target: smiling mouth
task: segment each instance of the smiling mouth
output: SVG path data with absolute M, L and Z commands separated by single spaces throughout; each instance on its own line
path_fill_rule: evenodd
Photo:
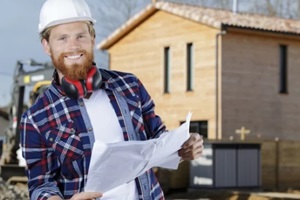
M 66 56 L 64 57 L 70 59 L 74 60 L 79 58 L 84 55 L 82 54 L 78 55 L 72 55 Z

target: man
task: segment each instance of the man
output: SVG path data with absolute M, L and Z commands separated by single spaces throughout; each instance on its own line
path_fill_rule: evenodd
M 107 143 L 131 140 L 146 140 L 158 137 L 166 131 L 161 119 L 154 113 L 154 104 L 143 85 L 134 75 L 120 72 L 95 68 L 93 51 L 95 40 L 95 32 L 93 26 L 95 22 L 86 3 L 82 0 L 47 0 L 42 7 L 40 15 L 39 31 L 44 50 L 50 56 L 55 67 L 54 78 L 50 87 L 37 99 L 36 103 L 23 114 L 20 124 L 22 152 L 27 164 L 28 186 L 31 199 L 38 200 L 48 199 L 53 200 L 64 199 L 81 200 L 98 198 L 103 199 L 142 199 L 146 200 L 157 199 L 164 199 L 163 192 L 152 170 L 148 171 L 130 182 L 103 194 L 99 191 L 93 192 L 84 192 L 94 140 L 100 140 Z M 190 138 L 185 143 L 178 153 L 182 160 L 189 160 L 197 158 L 201 155 L 203 142 L 199 134 L 191 134 Z

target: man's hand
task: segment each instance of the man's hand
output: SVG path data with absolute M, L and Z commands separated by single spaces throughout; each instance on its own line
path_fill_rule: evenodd
M 197 133 L 191 133 L 190 138 L 183 144 L 181 149 L 178 151 L 178 155 L 183 159 L 181 160 L 193 160 L 198 158 L 202 155 L 203 145 L 203 140 L 201 135 Z
M 78 193 L 74 195 L 73 196 L 71 199 L 72 200 L 95 200 L 97 198 L 102 197 L 102 193 L 94 192 L 80 192 L 82 193 Z

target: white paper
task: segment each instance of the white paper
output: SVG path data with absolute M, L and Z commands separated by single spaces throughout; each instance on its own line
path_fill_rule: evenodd
M 189 113 L 186 118 L 186 122 L 176 129 L 162 134 L 159 138 L 143 141 L 127 141 L 115 143 L 110 143 L 106 144 L 100 141 L 95 141 L 93 149 L 85 191 L 92 191 L 104 193 L 118 186 L 129 182 L 153 167 L 160 167 L 172 169 L 177 169 L 180 159 L 177 152 L 185 141 L 189 138 L 189 126 L 192 113 Z

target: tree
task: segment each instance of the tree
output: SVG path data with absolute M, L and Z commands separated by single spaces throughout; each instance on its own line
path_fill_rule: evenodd
M 104 0 L 98 1 L 100 0 L 96 0 L 92 1 L 87 1 L 91 9 L 93 16 L 97 21 L 95 26 L 96 32 L 96 44 L 100 42 L 110 35 L 114 31 L 127 21 L 131 17 L 152 1 L 150 0 Z M 106 51 L 101 51 L 95 50 L 95 60 L 98 66 L 108 69 L 109 57 Z
M 92 2 L 88 2 L 88 3 L 92 9 L 92 12 L 97 21 L 96 28 L 100 29 L 97 34 L 98 37 L 103 38 L 107 37 L 107 36 L 123 24 L 135 14 L 152 1 L 150 0 L 108 0 L 96 1 L 96 0 Z

